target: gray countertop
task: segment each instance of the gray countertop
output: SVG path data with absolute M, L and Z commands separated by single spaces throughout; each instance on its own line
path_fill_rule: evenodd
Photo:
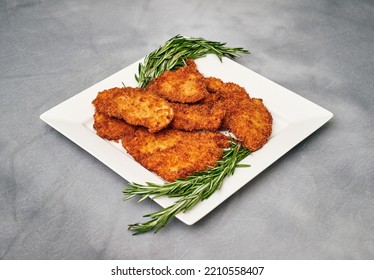
M 374 5 L 374 1 L 308 1 L 304 0 L 290 1 L 72 1 L 13 1 L 0 1 L 0 96 L 1 100 L 0 139 L 0 258 L 5 259 L 374 259 L 374 124 L 373 120 L 374 94 Z M 102 163 L 39 119 L 43 112 L 134 62 L 150 52 L 176 34 L 226 42 L 231 46 L 240 46 L 251 50 L 252 54 L 238 59 L 239 63 L 274 81 L 334 113 L 333 119 L 297 146 L 195 225 L 189 227 L 175 218 L 159 233 L 134 236 L 127 229 L 128 224 L 141 221 L 143 214 L 158 210 L 159 206 L 149 199 L 138 205 L 135 201 L 124 202 L 121 190 L 127 185 L 125 181 Z

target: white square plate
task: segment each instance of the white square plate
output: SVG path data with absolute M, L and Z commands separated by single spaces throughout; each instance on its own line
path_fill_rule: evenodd
M 273 116 L 273 133 L 268 143 L 261 149 L 251 154 L 241 162 L 252 165 L 248 168 L 240 168 L 236 170 L 234 175 L 225 179 L 223 186 L 208 199 L 201 202 L 185 213 L 178 214 L 177 218 L 189 225 L 194 224 L 273 163 L 283 155 L 329 120 L 334 114 L 237 63 L 224 57 L 221 63 L 217 57 L 212 55 L 196 60 L 197 68 L 205 77 L 213 76 L 221 79 L 225 82 L 234 82 L 246 88 L 251 97 L 262 98 L 265 104 Z M 93 128 L 93 120 L 94 108 L 91 102 L 100 91 L 114 87 L 131 86 L 138 86 L 134 76 L 138 68 L 140 60 L 56 106 L 40 116 L 41 119 L 94 156 L 129 182 L 143 183 L 147 182 L 160 183 L 164 182 L 161 178 L 144 168 L 125 152 L 120 143 L 105 140 L 97 136 Z M 171 205 L 174 200 L 169 198 L 159 198 L 154 200 L 163 207 Z

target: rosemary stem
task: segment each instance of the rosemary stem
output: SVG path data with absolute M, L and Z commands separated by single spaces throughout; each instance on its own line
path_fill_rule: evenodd
M 176 181 L 159 185 L 152 183 L 147 183 L 143 185 L 135 183 L 130 183 L 130 187 L 123 190 L 125 195 L 125 199 L 129 199 L 137 195 L 142 195 L 141 201 L 152 195 L 156 197 L 164 196 L 171 197 L 179 197 L 172 205 L 154 213 L 144 215 L 152 219 L 144 223 L 137 223 L 129 226 L 129 230 L 134 231 L 135 234 L 154 230 L 157 232 L 168 223 L 170 219 L 179 213 L 187 211 L 193 207 L 200 201 L 207 199 L 216 191 L 221 188 L 226 177 L 232 175 L 239 162 L 251 152 L 234 141 L 231 141 L 230 147 L 224 151 L 223 157 L 214 167 L 182 179 L 177 179 Z
M 151 219 L 144 223 L 138 223 L 129 225 L 129 229 L 136 234 L 154 230 L 156 233 L 167 224 L 169 220 L 179 213 L 187 211 L 193 207 L 200 201 L 207 199 L 217 190 L 221 188 L 226 177 L 234 174 L 235 167 L 243 167 L 249 165 L 237 164 L 251 152 L 232 140 L 228 149 L 224 151 L 222 158 L 215 166 L 203 171 L 182 179 L 160 185 L 148 182 L 144 185 L 136 183 L 129 183 L 130 187 L 123 190 L 125 201 L 140 195 L 139 203 L 149 197 L 157 198 L 163 196 L 178 198 L 173 204 L 159 211 L 144 216 Z M 209 54 L 215 54 L 222 62 L 222 57 L 227 57 L 233 59 L 237 57 L 241 54 L 246 54 L 251 53 L 247 50 L 242 48 L 232 48 L 226 47 L 226 43 L 206 40 L 202 38 L 187 38 L 180 35 L 176 35 L 167 41 L 157 49 L 146 56 L 143 62 L 138 65 L 138 73 L 134 76 L 139 85 L 143 89 L 153 79 L 157 77 L 167 70 L 173 70 L 185 65 L 187 59 L 195 59 L 203 57 Z

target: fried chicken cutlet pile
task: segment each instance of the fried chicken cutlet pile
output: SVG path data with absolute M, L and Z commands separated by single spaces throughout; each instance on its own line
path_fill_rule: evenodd
M 151 81 L 145 89 L 128 87 L 122 88 L 113 88 L 100 92 L 92 103 L 95 107 L 94 122 L 94 128 L 99 136 L 108 140 L 121 141 L 124 148 L 133 158 L 146 168 L 155 173 L 167 181 L 173 181 L 179 178 L 183 178 L 213 166 L 222 158 L 223 150 L 229 146 L 229 137 L 220 132 L 227 130 L 233 134 L 249 151 L 256 151 L 266 144 L 272 132 L 272 117 L 261 99 L 250 97 L 244 88 L 231 82 L 225 83 L 220 79 L 212 77 L 205 77 L 198 71 L 194 60 L 188 60 L 186 66 L 173 71 L 166 71 L 158 77 Z

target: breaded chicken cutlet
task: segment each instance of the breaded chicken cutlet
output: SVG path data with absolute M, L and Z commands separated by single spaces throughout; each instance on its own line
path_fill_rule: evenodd
M 272 132 L 272 118 L 271 114 L 263 103 L 262 99 L 251 98 L 243 87 L 233 83 L 225 83 L 219 79 L 215 78 L 206 78 L 206 85 L 209 92 L 216 94 L 215 98 L 223 101 L 226 113 L 223 123 L 223 128 L 227 129 L 235 135 L 243 144 L 247 148 L 252 151 L 256 151 L 266 144 Z
M 242 101 L 236 109 L 232 111 L 226 121 L 230 132 L 232 132 L 243 144 L 247 148 L 251 151 L 255 151 L 263 147 L 268 141 L 272 132 L 272 116 L 263 103 L 262 99 L 255 98 L 247 99 Z
M 154 79 L 147 85 L 146 89 L 152 92 L 156 95 L 166 99 L 173 102 L 188 103 L 193 103 L 198 101 L 204 98 L 208 93 L 205 86 L 204 76 L 197 70 L 195 62 L 192 60 L 187 60 L 186 66 L 178 68 L 177 70 L 169 70 L 165 71 L 158 77 Z
M 93 126 L 97 134 L 101 137 L 106 139 L 111 140 L 117 141 L 126 135 L 134 135 L 135 131 L 138 128 L 125 122 L 124 120 L 115 118 L 98 112 L 95 112 L 94 117 L 94 124 Z
M 108 115 L 108 116 L 118 118 L 125 120 L 128 124 L 144 126 L 151 132 L 156 132 L 166 127 L 171 121 L 174 115 L 171 105 L 165 100 L 145 90 L 138 88 L 127 87 L 123 88 L 113 88 L 99 92 L 93 103 L 97 112 Z
M 138 129 L 133 136 L 127 135 L 122 138 L 122 145 L 131 156 L 147 169 L 154 172 L 167 181 L 173 181 L 179 178 L 183 178 L 208 168 L 214 166 L 222 156 L 224 148 L 229 146 L 229 138 L 218 132 L 187 132 L 171 129 L 165 129 L 157 133 L 150 133 L 144 129 Z

